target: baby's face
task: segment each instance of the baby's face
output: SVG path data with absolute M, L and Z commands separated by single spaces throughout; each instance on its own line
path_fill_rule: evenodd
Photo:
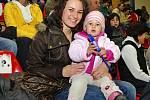
M 100 32 L 102 31 L 102 27 L 99 21 L 95 20 L 90 20 L 92 21 L 89 21 L 85 27 L 86 28 L 86 32 L 89 34 L 90 34 L 95 37 L 98 36 L 99 36 Z

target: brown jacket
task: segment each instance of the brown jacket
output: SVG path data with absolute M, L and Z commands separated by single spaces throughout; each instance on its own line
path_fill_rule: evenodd
M 38 92 L 39 97 L 43 97 L 43 92 L 37 91 L 36 92 L 32 91 L 34 88 L 32 89 L 33 85 L 35 88 L 35 85 L 39 87 L 37 88 L 41 88 L 44 92 L 45 97 L 47 98 L 45 94 L 46 93 L 49 99 L 50 93 L 53 93 L 53 90 L 57 90 L 54 88 L 52 88 L 51 81 L 52 77 L 56 82 L 54 82 L 54 86 L 57 82 L 59 84 L 56 84 L 62 87 L 66 87 L 69 86 L 69 78 L 64 78 L 62 74 L 62 70 L 66 65 L 71 64 L 71 61 L 68 54 L 68 51 L 70 43 L 66 37 L 57 23 L 51 23 L 51 25 L 45 28 L 42 28 L 40 27 L 41 30 L 37 33 L 30 47 L 29 56 L 27 60 L 27 64 L 28 68 L 27 72 L 34 74 L 32 77 L 32 75 L 28 76 L 27 74 L 26 80 L 28 81 L 32 81 L 33 78 L 36 81 L 34 82 L 36 83 L 34 84 L 24 83 L 30 85 L 29 87 L 26 85 L 22 87 L 24 88 L 25 86 L 25 90 L 29 91 L 31 90 L 30 94 L 31 93 L 33 94 Z M 37 76 L 39 75 L 39 73 L 47 77 L 49 77 L 47 78 L 44 79 L 44 80 L 37 77 L 34 77 L 34 75 Z M 45 89 L 42 89 L 42 87 L 43 87 L 45 83 L 48 84 Z M 44 83 L 43 86 L 40 86 L 38 85 L 42 85 L 37 83 L 44 82 Z M 29 76 L 32 79 L 28 79 Z M 52 89 L 50 89 L 51 87 Z

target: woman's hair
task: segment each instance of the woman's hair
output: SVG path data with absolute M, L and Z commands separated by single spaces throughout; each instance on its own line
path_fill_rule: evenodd
M 48 16 L 53 9 L 54 11 L 54 9 L 57 4 L 59 0 L 47 0 L 45 6 L 46 12 Z
M 120 18 L 118 14 L 117 13 L 113 13 L 109 15 L 107 20 L 107 24 L 110 25 L 110 21 L 115 17 L 117 17 L 119 21 L 119 25 L 120 23 Z
M 54 8 L 54 12 L 49 16 L 52 16 L 55 20 L 56 22 L 57 20 L 57 24 L 60 25 L 62 24 L 62 17 L 63 11 L 65 7 L 68 0 L 58 0 L 57 4 Z M 83 14 L 82 18 L 80 22 L 76 27 L 80 28 L 77 26 L 82 24 L 80 23 L 83 23 L 83 21 L 85 17 L 85 16 L 87 13 L 87 4 L 85 0 L 79 0 L 82 2 L 83 6 Z M 83 26 L 79 27 L 82 28 L 82 27 Z M 62 27 L 61 25 L 60 27 Z
M 138 36 L 141 36 L 143 33 L 148 32 L 149 32 L 149 27 L 145 24 L 141 22 L 137 22 L 133 23 L 130 23 L 128 29 L 127 27 L 127 32 L 128 36 L 129 36 L 133 37 L 136 42 L 138 42 Z

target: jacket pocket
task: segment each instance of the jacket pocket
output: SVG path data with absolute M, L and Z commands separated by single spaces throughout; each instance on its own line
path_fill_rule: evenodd
M 59 41 L 58 44 L 54 45 L 48 44 L 48 60 L 51 62 L 55 62 L 56 64 L 56 61 L 61 61 L 59 60 L 63 59 L 64 55 L 65 52 L 66 54 L 66 49 L 69 44 L 70 43 L 63 43 Z

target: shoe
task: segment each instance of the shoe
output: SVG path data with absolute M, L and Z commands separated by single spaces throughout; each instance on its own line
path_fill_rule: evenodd
M 113 100 L 127 100 L 126 96 L 122 95 L 120 95 L 118 96 Z

